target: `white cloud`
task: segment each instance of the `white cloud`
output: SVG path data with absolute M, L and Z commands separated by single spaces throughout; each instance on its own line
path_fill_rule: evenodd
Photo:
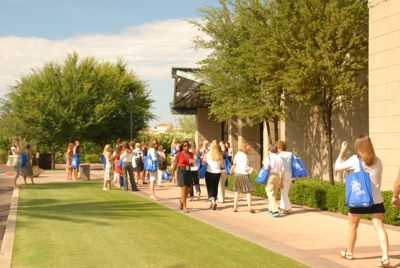
M 127 62 L 129 68 L 138 74 L 142 79 L 147 80 L 154 99 L 161 94 L 168 94 L 172 97 L 172 90 L 171 67 L 175 66 L 192 67 L 207 54 L 204 51 L 200 52 L 193 49 L 193 38 L 200 34 L 191 24 L 184 20 L 167 20 L 158 21 L 130 27 L 117 34 L 110 35 L 98 34 L 79 36 L 61 40 L 51 40 L 33 37 L 29 38 L 15 37 L 0 37 L 0 95 L 4 94 L 8 86 L 14 85 L 21 75 L 28 73 L 32 69 L 40 68 L 47 61 L 62 61 L 68 53 L 75 51 L 82 57 L 93 56 L 101 60 L 111 61 L 115 62 L 119 57 Z M 160 116 L 162 121 L 168 107 L 168 103 L 159 103 L 156 100 L 155 107 L 165 107 L 159 112 L 155 110 L 156 114 Z M 157 81 L 153 86 L 159 86 L 165 84 L 165 88 L 153 88 L 152 80 Z

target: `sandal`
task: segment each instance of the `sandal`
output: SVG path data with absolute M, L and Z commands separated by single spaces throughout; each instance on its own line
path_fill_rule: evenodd
M 349 251 L 345 250 L 342 250 L 340 253 L 341 257 L 347 260 L 354 260 L 353 255 L 353 254 L 347 252 Z
M 380 261 L 381 262 L 376 265 L 378 267 L 385 267 L 383 268 L 391 267 L 390 264 L 390 259 L 388 258 L 385 259 Z

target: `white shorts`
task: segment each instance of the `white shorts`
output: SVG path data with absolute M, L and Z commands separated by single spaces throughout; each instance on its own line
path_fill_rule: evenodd
M 157 181 L 158 175 L 158 171 L 153 171 L 155 172 L 149 172 L 149 178 L 150 182 L 155 181 Z

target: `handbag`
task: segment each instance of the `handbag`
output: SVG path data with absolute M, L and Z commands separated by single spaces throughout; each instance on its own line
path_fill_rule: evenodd
M 79 157 L 78 155 L 74 155 L 72 158 L 71 164 L 71 168 L 76 169 L 79 167 Z
M 123 159 L 119 159 L 118 162 L 118 167 L 121 168 L 122 168 L 123 161 L 121 160 Z
M 292 178 L 299 177 L 306 177 L 307 175 L 306 169 L 304 164 L 301 159 L 293 154 L 292 155 L 291 160 Z
M 121 176 L 119 178 L 121 188 L 123 185 L 124 187 L 124 180 L 123 175 L 119 175 Z
M 231 165 L 232 167 L 231 163 L 228 158 L 225 158 L 224 161 L 225 171 L 226 175 L 230 175 Z
M 26 164 L 28 160 L 27 157 L 26 153 L 22 152 L 20 155 L 21 168 L 22 166 L 23 168 Z
M 168 173 L 168 172 L 164 170 L 162 174 L 162 179 L 165 180 L 169 180 L 170 178 L 170 173 Z
M 144 170 L 152 172 L 156 171 L 157 169 L 155 161 L 154 162 L 151 156 L 152 155 L 148 155 L 144 157 Z
M 18 156 L 16 155 L 9 155 L 7 161 L 6 165 L 10 167 L 14 167 L 18 165 Z
M 166 170 L 167 168 L 167 163 L 165 158 L 161 157 L 160 158 L 159 165 L 159 169 L 162 170 Z
M 373 200 L 372 193 L 370 178 L 369 173 L 365 172 L 362 166 L 362 162 L 359 158 L 359 167 L 360 171 L 351 173 L 346 176 L 346 182 L 345 186 L 346 196 L 346 206 L 353 207 L 369 207 L 374 204 Z
M 204 179 L 207 171 L 207 167 L 208 165 L 207 163 L 199 169 L 198 174 L 198 178 L 200 179 Z
M 256 182 L 260 184 L 266 185 L 268 181 L 268 176 L 270 172 L 271 168 L 271 165 L 267 170 L 263 167 L 265 166 L 262 166 L 258 175 L 256 179 Z M 268 159 L 270 160 L 269 156 Z

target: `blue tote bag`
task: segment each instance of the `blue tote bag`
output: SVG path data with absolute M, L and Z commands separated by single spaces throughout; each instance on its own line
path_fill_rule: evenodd
M 270 166 L 266 171 L 264 167 L 265 166 L 262 166 L 258 175 L 256 179 L 256 182 L 260 184 L 266 185 L 266 184 L 268 181 L 268 176 L 270 172 L 271 168 Z M 270 159 L 269 156 L 268 159 Z
M 198 178 L 200 179 L 204 179 L 206 174 L 207 168 L 208 163 L 207 165 L 207 163 L 199 169 L 198 174 Z
M 306 177 L 307 175 L 306 169 L 304 164 L 301 159 L 296 156 L 292 154 L 291 162 L 292 174 L 292 178 L 301 177 Z
M 224 162 L 225 170 L 226 175 L 230 175 L 231 163 L 228 158 L 224 158 Z
M 80 161 L 79 156 L 77 155 L 75 155 L 72 157 L 71 168 L 76 169 L 79 167 Z
M 162 179 L 165 180 L 169 180 L 170 178 L 170 173 L 168 173 L 168 172 L 164 170 L 162 174 Z
M 371 185 L 369 173 L 365 172 L 362 166 L 362 162 L 359 158 L 359 167 L 360 171 L 352 173 L 346 176 L 346 182 L 345 186 L 346 196 L 346 206 L 353 207 L 369 207 L 373 205 L 373 201 Z
M 24 167 L 26 164 L 28 160 L 27 161 L 27 156 L 25 152 L 22 152 L 20 156 L 21 167 Z
M 156 162 L 152 159 L 151 155 L 148 155 L 144 157 L 144 170 L 148 171 L 153 172 L 157 170 Z

